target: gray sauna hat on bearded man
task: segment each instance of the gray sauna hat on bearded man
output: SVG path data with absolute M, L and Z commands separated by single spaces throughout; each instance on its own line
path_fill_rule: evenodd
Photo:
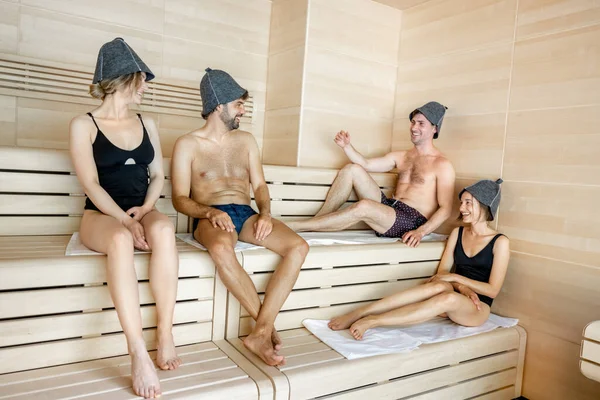
M 412 111 L 409 115 L 409 121 L 412 121 L 414 115 L 420 112 L 431 124 L 436 126 L 437 130 L 433 137 L 435 139 L 437 139 L 440 132 L 445 112 L 448 108 L 437 102 L 432 101 Z
M 146 81 L 152 80 L 155 76 L 148 67 L 128 44 L 121 38 L 117 38 L 106 43 L 100 48 L 97 60 L 95 72 L 92 84 L 96 84 L 100 81 L 138 72 L 146 72 Z
M 205 68 L 206 73 L 200 83 L 200 91 L 203 107 L 202 115 L 209 115 L 218 105 L 225 104 L 243 97 L 248 91 L 243 88 L 225 71 L 208 68 Z
M 500 184 L 504 181 L 501 179 L 497 179 L 496 181 L 484 180 L 479 181 L 474 184 L 463 189 L 459 194 L 459 200 L 465 191 L 469 192 L 474 197 L 482 204 L 488 207 L 493 221 L 496 215 L 501 197 L 501 193 Z

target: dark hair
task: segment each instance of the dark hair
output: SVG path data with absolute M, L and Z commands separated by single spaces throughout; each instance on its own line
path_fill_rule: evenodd
M 215 112 L 216 108 L 216 106 L 213 110 L 205 114 L 204 111 L 204 109 L 201 115 L 204 120 L 207 120 L 210 115 Z M 249 98 L 249 94 L 248 91 L 245 91 L 243 95 L 238 99 L 235 100 L 239 100 L 240 99 L 245 101 L 246 100 Z M 226 103 L 222 103 L 218 105 L 225 104 Z

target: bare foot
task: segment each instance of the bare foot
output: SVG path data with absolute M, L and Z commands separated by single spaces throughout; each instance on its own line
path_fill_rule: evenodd
M 279 351 L 281 349 L 282 345 L 282 341 L 277 331 L 273 328 L 271 339 L 275 351 Z
M 182 361 L 177 355 L 176 350 L 173 339 L 172 332 L 167 332 L 169 333 L 159 335 L 157 342 L 157 356 L 156 361 L 158 366 L 163 370 L 173 370 L 177 368 L 181 365 Z
M 354 311 L 334 318 L 328 323 L 328 327 L 333 330 L 342 330 L 347 329 L 356 321 L 362 317 L 356 310 Z
M 161 395 L 161 391 L 158 377 L 153 363 L 144 347 L 143 347 L 135 351 L 131 352 L 132 367 L 131 372 L 133 392 L 137 395 L 146 398 L 156 398 Z
M 258 356 L 267 364 L 271 366 L 283 365 L 285 364 L 285 360 L 283 356 L 277 354 L 273 346 L 270 335 L 261 335 L 253 332 L 242 341 L 245 347 Z
M 350 328 L 350 332 L 356 340 L 362 340 L 364 334 L 367 330 L 376 327 L 375 319 L 371 317 L 366 317 L 361 319 L 360 319 L 352 324 Z

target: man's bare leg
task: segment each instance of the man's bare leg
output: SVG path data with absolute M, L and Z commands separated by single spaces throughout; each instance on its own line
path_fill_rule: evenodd
M 348 313 L 332 319 L 328 325 L 331 330 L 339 330 L 348 329 L 353 323 L 362 318 L 372 315 L 382 314 L 407 305 L 424 301 L 444 292 L 453 292 L 454 288 L 450 283 L 442 281 L 436 281 L 423 284 L 414 287 L 386 297 L 372 303 L 366 305 Z
M 432 319 L 441 314 L 446 313 L 451 320 L 459 324 L 466 326 L 478 326 L 484 323 L 489 316 L 490 308 L 484 303 L 479 311 L 472 301 L 464 295 L 454 292 L 447 291 L 422 302 L 411 304 L 382 314 L 369 316 L 358 320 L 350 327 L 350 332 L 356 340 L 361 340 L 366 330 L 382 326 L 397 326 L 414 324 L 424 322 Z
M 332 213 L 311 218 L 307 220 L 289 222 L 288 226 L 295 231 L 341 231 L 359 222 L 363 221 L 368 224 L 371 228 L 380 233 L 384 233 L 390 229 L 394 223 L 396 218 L 396 213 L 394 209 L 388 206 L 382 204 L 378 201 L 363 199 L 344 209 L 336 211 Z
M 347 201 L 351 194 L 353 187 L 359 199 L 368 199 L 379 202 L 381 198 L 381 190 L 377 184 L 364 168 L 357 164 L 348 164 L 339 171 L 328 192 L 325 202 L 322 207 L 317 213 L 315 217 L 331 213 L 337 210 Z
M 274 335 L 278 339 L 274 329 L 275 319 L 297 280 L 301 267 L 308 252 L 308 244 L 284 224 L 277 220 L 273 219 L 273 229 L 270 235 L 262 241 L 258 241 L 254 236 L 254 224 L 259 216 L 253 216 L 246 221 L 240 233 L 240 240 L 250 243 L 261 245 L 279 254 L 282 258 L 275 270 L 266 288 L 264 301 L 260 309 L 254 330 L 243 342 L 249 348 L 259 345 Z M 282 359 L 281 364 L 286 361 Z
M 207 248 L 217 268 L 220 277 L 224 284 L 254 319 L 258 318 L 259 313 L 261 306 L 260 300 L 255 287 L 251 279 L 239 263 L 235 254 L 234 248 L 238 238 L 236 232 L 229 233 L 218 228 L 214 228 L 208 220 L 201 219 L 194 234 L 195 239 L 200 243 Z M 283 357 L 277 354 L 270 336 L 267 341 L 262 341 L 259 346 L 255 346 L 249 349 L 253 352 L 269 365 L 278 365 L 283 361 Z

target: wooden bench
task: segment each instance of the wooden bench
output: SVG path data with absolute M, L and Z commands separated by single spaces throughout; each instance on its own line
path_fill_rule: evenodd
M 84 195 L 71 166 L 67 152 L 61 151 L 1 147 L 0 152 L 0 361 L 0 399 L 58 399 L 76 397 L 122 399 L 134 398 L 129 377 L 130 370 L 125 340 L 106 285 L 105 256 L 65 256 L 65 248 L 72 232 L 77 231 L 83 209 Z M 215 267 L 208 254 L 178 240 L 180 262 L 177 301 L 175 309 L 173 335 L 184 364 L 176 371 L 159 371 L 162 390 L 169 398 L 252 399 L 273 397 L 272 385 L 259 371 L 224 340 L 226 304 L 226 290 L 215 277 Z M 139 284 L 142 318 L 147 348 L 153 351 L 156 320 L 154 302 L 148 284 L 149 254 L 138 254 L 134 258 Z M 167 181 L 157 208 L 169 216 L 180 231 L 187 229 L 187 218 L 177 215 L 170 201 L 170 180 Z
M 444 245 L 440 242 L 424 243 L 412 250 L 399 243 L 312 247 L 296 285 L 275 323 L 286 343 L 283 352 L 289 363 L 283 368 L 267 367 L 244 348 L 239 337 L 248 334 L 253 322 L 215 275 L 215 267 L 207 253 L 178 241 L 180 256 L 180 282 L 175 317 L 174 337 L 185 363 L 178 371 L 160 371 L 162 390 L 170 398 L 283 398 L 344 397 L 398 398 L 420 394 L 426 398 L 474 397 L 505 400 L 520 395 L 525 338 L 522 328 L 503 329 L 469 338 L 423 347 L 411 353 L 348 361 L 301 327 L 303 318 L 327 318 L 423 281 L 434 273 Z M 132 398 L 124 339 L 106 287 L 103 256 L 64 257 L 65 246 L 71 233 L 78 229 L 84 198 L 65 151 L 0 147 L 0 359 L 0 398 L 67 398 L 71 397 Z M 272 213 L 282 220 L 310 217 L 319 209 L 337 171 L 330 170 L 264 166 L 272 200 Z M 279 257 L 266 249 L 241 252 L 237 256 L 255 283 L 261 295 Z M 152 349 L 155 318 L 147 281 L 148 254 L 134 257 L 140 284 L 140 299 L 148 348 Z M 170 187 L 168 179 L 157 207 L 172 219 L 178 232 L 188 232 L 189 219 L 175 212 L 170 203 Z M 395 174 L 375 174 L 375 179 L 387 194 L 395 183 Z
M 600 382 L 600 321 L 595 321 L 590 323 L 584 328 L 582 344 L 581 348 L 580 365 L 581 372 L 588 378 Z
M 399 243 L 324 246 L 311 248 L 292 292 L 285 303 L 276 321 L 276 326 L 284 340 L 283 354 L 287 359 L 287 364 L 281 368 L 268 367 L 244 347 L 240 338 L 250 333 L 253 321 L 235 298 L 229 293 L 226 338 L 272 380 L 277 399 L 335 398 L 354 399 L 370 398 L 453 399 L 457 398 L 510 399 L 520 396 L 525 352 L 526 332 L 520 327 L 497 330 L 484 334 L 452 341 L 424 346 L 410 353 L 381 356 L 349 361 L 323 343 L 303 327 L 302 322 L 306 318 L 327 319 L 401 290 L 420 284 L 435 273 L 444 246 L 443 242 L 423 242 L 416 250 Z M 335 176 L 335 171 L 285 167 L 267 167 L 265 172 L 273 200 L 275 213 L 286 219 L 311 215 L 319 209 Z M 243 266 L 250 275 L 261 297 L 279 259 L 277 255 L 267 250 L 242 251 Z M 383 191 L 389 192 L 395 183 L 396 176 L 392 174 L 374 174 Z M 284 203 L 291 202 L 307 203 L 294 209 Z

